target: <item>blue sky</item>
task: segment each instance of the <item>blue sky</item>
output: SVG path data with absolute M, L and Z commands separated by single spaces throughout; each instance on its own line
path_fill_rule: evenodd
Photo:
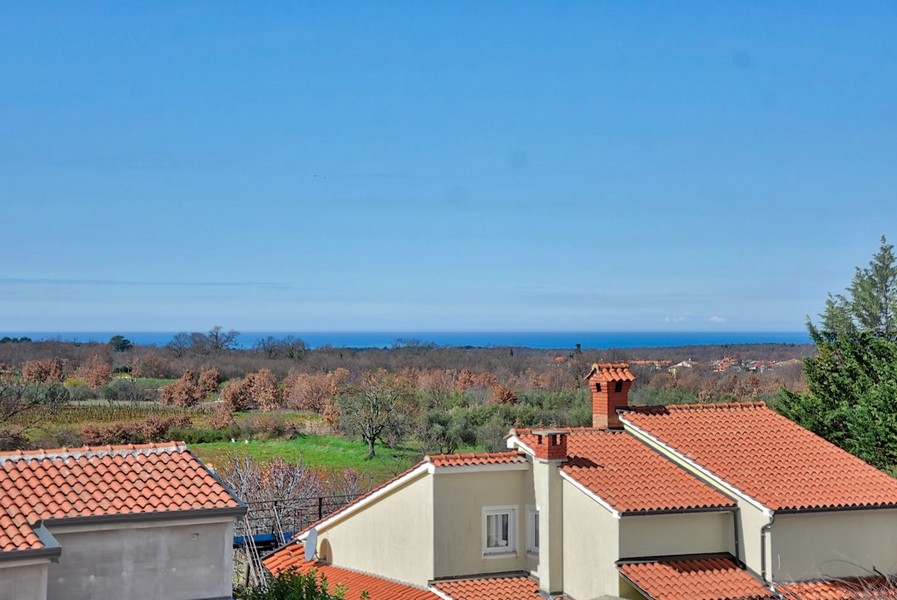
M 821 310 L 827 293 L 841 291 L 878 248 L 880 235 L 897 239 L 897 2 L 696 2 L 23 2 L 1 1 L 0 23 L 0 331 L 203 331 L 216 324 L 243 331 L 393 330 L 796 331 Z

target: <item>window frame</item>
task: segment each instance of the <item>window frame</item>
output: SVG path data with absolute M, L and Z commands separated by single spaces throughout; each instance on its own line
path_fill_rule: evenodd
M 528 554 L 539 555 L 540 536 L 539 523 L 539 512 L 537 507 L 533 505 L 527 505 L 525 512 L 526 516 L 525 525 L 526 551 Z
M 506 505 L 504 506 L 491 506 L 482 508 L 482 549 L 484 557 L 517 555 L 517 533 L 518 523 L 517 519 L 518 509 L 517 505 Z M 488 543 L 489 537 L 489 527 L 490 517 L 498 517 L 502 515 L 507 515 L 508 528 L 507 531 L 507 544 L 489 547 Z

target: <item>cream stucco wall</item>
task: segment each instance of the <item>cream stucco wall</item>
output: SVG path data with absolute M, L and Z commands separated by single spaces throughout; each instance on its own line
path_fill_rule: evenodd
M 620 578 L 615 564 L 619 557 L 619 519 L 568 481 L 564 480 L 563 497 L 564 516 L 563 533 L 564 559 L 564 591 L 571 598 L 578 600 L 588 600 L 605 595 L 618 595 L 620 591 Z
M 532 473 L 527 466 L 526 470 L 495 470 L 479 472 L 458 468 L 437 473 L 433 478 L 434 531 L 433 535 L 434 577 L 438 578 L 533 569 L 533 558 L 526 555 L 525 524 L 526 506 L 535 504 Z M 483 508 L 496 506 L 514 506 L 517 514 L 516 547 L 510 553 L 496 556 L 483 556 Z
M 897 574 L 897 510 L 887 509 L 883 510 L 860 510 L 810 513 L 778 514 L 772 527 L 772 570 L 775 581 L 783 582 L 823 577 L 842 577 L 868 575 L 877 570 L 886 574 Z
M 48 565 L 48 561 L 42 560 L 37 562 L 16 564 L 6 564 L 0 563 L 0 600 L 47 600 L 47 582 L 46 577 Z
M 346 518 L 321 527 L 318 532 L 319 546 L 327 549 L 327 559 L 335 565 L 376 574 L 385 577 L 417 585 L 425 585 L 433 579 L 434 517 L 433 477 L 422 471 L 416 477 L 384 494 Z
M 770 516 L 755 505 L 743 499 L 738 499 L 739 513 L 738 522 L 740 551 L 737 557 L 742 560 L 748 568 L 759 575 L 763 573 L 763 560 L 769 561 L 770 537 L 766 535 L 765 548 L 761 546 L 762 530 L 770 521 Z
M 161 523 L 147 520 L 139 522 L 69 526 L 46 524 L 63 549 L 58 563 L 49 565 L 47 575 L 47 600 L 121 600 L 127 598 L 139 598 L 143 600 L 182 600 L 230 598 L 232 593 L 233 524 L 231 520 L 215 522 L 189 521 L 181 523 L 171 519 Z
M 693 554 L 726 552 L 734 554 L 735 546 L 734 517 L 732 511 L 717 512 L 676 513 L 655 515 L 628 515 L 620 518 L 620 546 L 619 555 L 620 559 L 683 554 Z

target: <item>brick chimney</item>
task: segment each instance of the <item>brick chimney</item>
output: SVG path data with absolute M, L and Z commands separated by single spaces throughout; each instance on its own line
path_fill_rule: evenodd
M 593 427 L 600 429 L 622 429 L 622 424 L 618 417 L 617 410 L 628 406 L 628 393 L 632 383 L 636 379 L 629 369 L 628 363 L 595 363 L 586 377 L 590 389 L 592 402 Z
M 566 460 L 567 454 L 567 432 L 562 430 L 533 430 L 532 432 L 536 437 L 536 443 L 533 449 L 535 453 L 536 458 L 547 460 Z

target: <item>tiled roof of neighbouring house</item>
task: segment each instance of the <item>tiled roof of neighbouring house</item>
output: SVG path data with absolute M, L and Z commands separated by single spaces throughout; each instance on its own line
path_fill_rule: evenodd
M 541 599 L 538 582 L 532 578 L 525 575 L 499 576 L 439 581 L 433 583 L 433 587 L 453 600 L 512 600 Z
M 430 455 L 424 460 L 438 467 L 473 466 L 518 463 L 527 463 L 527 458 L 522 454 L 515 451 L 507 452 L 483 453 Z
M 734 507 L 736 503 L 624 432 L 586 428 L 567 430 L 567 462 L 562 466 L 562 471 L 621 513 Z M 517 437 L 529 447 L 535 447 L 535 436 L 531 430 L 516 430 Z
M 182 443 L 153 444 L 10 452 L 0 453 L 0 551 L 39 549 L 43 545 L 30 527 L 40 521 L 80 517 L 108 517 L 125 515 L 218 509 L 244 510 L 242 505 Z
M 635 409 L 621 413 L 621 419 L 654 438 L 768 508 L 778 510 L 897 507 L 897 481 L 768 408 L 761 402 L 747 403 L 688 405 Z
M 304 545 L 293 543 L 281 548 L 265 558 L 262 563 L 274 576 L 291 568 L 300 573 L 308 573 L 313 569 L 319 577 L 326 578 L 330 590 L 334 590 L 338 584 L 346 586 L 345 600 L 360 600 L 362 592 L 366 592 L 371 600 L 389 600 L 393 599 L 412 600 L 440 600 L 439 596 L 428 590 L 400 583 L 377 576 L 313 561 L 306 561 L 304 555 Z
M 621 574 L 635 586 L 654 600 L 774 600 L 778 597 L 763 585 L 758 579 L 740 567 L 729 557 L 716 556 L 712 557 L 632 562 L 620 564 L 618 568 Z
M 875 577 L 826 580 L 820 581 L 811 581 L 777 585 L 777 589 L 786 600 L 893 600 L 897 599 L 897 581 L 883 577 L 877 576 Z

